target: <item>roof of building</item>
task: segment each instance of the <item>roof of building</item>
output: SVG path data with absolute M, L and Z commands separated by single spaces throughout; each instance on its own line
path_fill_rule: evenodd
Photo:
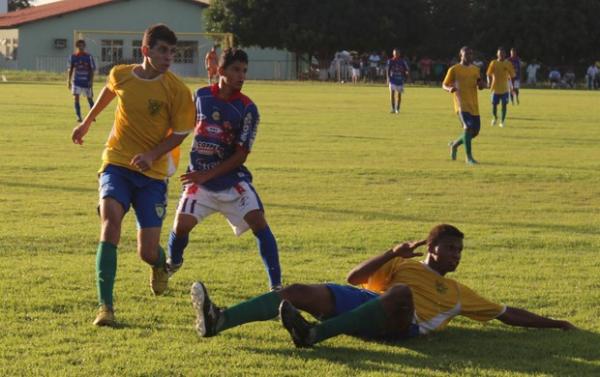
M 122 0 L 63 0 L 38 6 L 34 6 L 0 15 L 0 29 L 14 28 L 27 23 L 34 22 L 52 17 L 56 17 L 94 7 L 113 3 Z M 203 6 L 209 6 L 210 0 L 185 0 Z

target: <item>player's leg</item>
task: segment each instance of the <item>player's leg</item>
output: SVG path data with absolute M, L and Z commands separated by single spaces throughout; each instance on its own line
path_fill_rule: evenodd
M 393 88 L 392 84 L 391 83 L 389 88 L 390 94 L 390 100 L 391 108 L 390 113 L 395 113 L 395 97 L 394 93 L 395 91 Z
M 400 111 L 401 101 L 402 99 L 403 87 L 401 86 L 397 88 L 397 96 L 396 109 L 396 113 L 399 113 Z
M 150 281 L 151 290 L 156 296 L 164 293 L 168 286 L 168 274 L 166 270 L 166 255 L 159 243 L 163 220 L 166 215 L 167 199 L 167 183 L 164 181 L 147 177 L 139 173 L 130 171 L 137 186 L 132 199 L 132 204 L 135 210 L 138 230 L 137 235 L 137 251 L 139 258 L 152 267 Z
M 464 131 L 456 140 L 452 141 L 449 142 L 451 160 L 456 160 L 457 153 L 458 149 L 464 142 Z M 457 112 L 458 118 L 459 121 L 462 129 L 464 130 L 465 128 L 465 123 L 462 112 Z
M 284 300 L 280 307 L 280 313 L 283 324 L 290 333 L 297 347 L 307 347 L 324 340 L 342 334 L 351 334 L 373 338 L 386 337 L 391 338 L 414 336 L 414 328 L 412 324 L 414 309 L 411 290 L 408 286 L 399 284 L 391 288 L 380 297 L 371 292 L 371 296 L 366 296 L 360 305 L 353 307 L 349 310 L 338 314 L 333 317 L 315 325 L 308 324 L 295 309 L 293 305 Z M 354 287 L 342 286 L 336 286 L 348 291 L 349 295 L 356 296 L 365 292 Z M 344 298 L 344 294 L 334 293 L 337 308 L 339 296 Z M 333 284 L 330 288 L 334 292 L 339 289 Z
M 93 92 L 92 88 L 87 88 L 86 92 L 86 96 L 89 106 L 90 110 L 93 106 L 94 104 L 93 96 Z
M 508 97 L 508 93 L 505 93 L 501 98 L 501 118 L 500 127 L 504 127 L 505 126 L 505 122 L 507 111 Z
M 80 102 L 80 96 L 77 89 L 74 85 L 73 90 L 74 107 L 78 122 L 82 121 L 81 109 Z
M 497 107 L 499 103 L 500 99 L 500 96 L 497 94 L 493 93 L 492 96 L 492 119 L 491 124 L 492 126 L 496 125 L 497 121 Z
M 93 324 L 100 326 L 115 326 L 115 321 L 113 310 L 113 291 L 117 267 L 117 248 L 120 240 L 122 220 L 130 205 L 132 187 L 128 181 L 109 166 L 100 176 L 99 182 L 100 190 L 100 197 L 98 210 L 101 222 L 100 241 L 97 248 L 96 259 L 96 277 L 98 300 L 100 310 Z

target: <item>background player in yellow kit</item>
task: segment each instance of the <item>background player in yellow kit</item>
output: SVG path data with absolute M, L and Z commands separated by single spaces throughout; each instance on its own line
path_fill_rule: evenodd
M 96 103 L 80 125 L 73 130 L 72 139 L 75 144 L 83 144 L 83 138 L 89 130 L 93 119 L 117 96 L 118 102 L 114 124 L 103 153 L 99 179 L 101 231 L 97 252 L 96 271 L 98 294 L 100 307 L 94 325 L 115 326 L 112 295 L 117 265 L 117 247 L 120 239 L 122 219 L 132 205 L 138 222 L 137 251 L 142 260 L 152 266 L 151 287 L 154 294 L 162 294 L 167 287 L 168 277 L 165 267 L 165 254 L 159 244 L 162 223 L 166 212 L 167 196 L 167 177 L 175 172 L 179 158 L 178 146 L 193 129 L 195 121 L 195 111 L 190 91 L 182 81 L 168 70 L 174 59 L 177 37 L 166 25 L 159 24 L 150 27 L 145 31 L 141 49 L 144 59 L 142 64 L 114 66 Z
M 515 78 L 515 72 L 512 63 L 506 59 L 506 53 L 503 47 L 499 47 L 497 51 L 497 59 L 490 62 L 486 73 L 488 86 L 492 92 L 492 112 L 493 118 L 491 124 L 493 127 L 497 122 L 497 107 L 498 103 L 502 103 L 500 127 L 504 127 L 506 117 L 508 100 L 509 100 L 510 81 Z

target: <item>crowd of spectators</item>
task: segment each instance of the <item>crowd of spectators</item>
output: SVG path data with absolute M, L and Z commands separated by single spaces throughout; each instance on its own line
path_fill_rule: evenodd
M 375 51 L 360 53 L 356 51 L 347 51 L 343 50 L 336 53 L 328 68 L 319 70 L 317 62 L 313 62 L 313 68 L 316 72 L 315 77 L 322 81 L 329 80 L 343 83 L 348 82 L 356 83 L 361 82 L 369 83 L 386 82 L 386 64 L 389 57 L 386 51 L 379 52 Z M 589 89 L 600 89 L 600 61 L 591 64 L 586 69 L 580 65 L 574 66 L 552 66 L 543 64 L 535 59 L 528 62 L 522 61 L 522 76 L 526 79 L 521 82 L 531 87 L 540 86 L 549 86 L 553 88 L 576 88 L 578 84 Z M 403 57 L 410 66 L 410 82 L 428 85 L 440 85 L 448 68 L 458 62 L 458 58 L 433 58 L 426 55 L 421 56 L 412 55 Z M 484 78 L 487 66 L 492 58 L 483 58 L 483 54 L 477 54 L 473 64 L 479 67 Z M 581 71 L 579 76 L 575 73 Z

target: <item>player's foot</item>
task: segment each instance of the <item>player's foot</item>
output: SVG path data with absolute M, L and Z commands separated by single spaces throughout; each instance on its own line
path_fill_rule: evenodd
M 491 122 L 491 126 L 495 126 L 497 122 L 497 119 L 496 118 L 492 118 Z
M 451 160 L 456 160 L 457 156 L 457 152 L 458 146 L 455 145 L 453 141 L 450 141 L 448 145 L 449 145 L 450 149 L 450 154 Z
M 200 337 L 211 337 L 217 334 L 217 325 L 222 315 L 221 309 L 214 304 L 210 299 L 207 291 L 203 283 L 199 282 L 194 282 L 191 287 L 191 299 L 193 307 L 196 313 L 195 329 Z
M 93 325 L 98 326 L 105 326 L 114 327 L 116 326 L 116 322 L 113 309 L 111 306 L 106 305 L 102 305 L 99 309 L 96 318 L 93 323 Z
M 396 113 L 396 109 L 392 107 L 390 113 L 392 114 Z
M 82 122 L 82 118 L 80 117 L 78 117 L 77 120 L 78 123 L 81 123 Z
M 313 325 L 306 321 L 295 307 L 290 302 L 283 300 L 279 307 L 279 313 L 282 324 L 291 336 L 296 347 L 303 348 L 311 347 L 314 343 L 314 334 Z
M 168 286 L 169 273 L 167 273 L 166 265 L 159 267 L 152 267 L 151 271 L 150 284 L 151 290 L 155 296 L 161 295 L 167 290 Z
M 271 286 L 270 291 L 274 292 L 278 292 L 282 290 L 283 289 L 283 285 L 279 284 L 277 285 L 275 285 Z
M 168 258 L 166 262 L 166 268 L 168 275 L 169 278 L 179 270 L 183 264 L 183 262 L 182 262 L 178 264 L 174 264 L 170 258 Z
M 467 158 L 466 160 L 466 164 L 471 165 L 475 165 L 479 163 L 475 160 L 476 159 L 471 158 Z
M 503 128 L 504 126 L 505 128 L 505 122 L 503 121 L 501 121 L 499 125 L 499 127 Z
M 520 105 L 520 101 L 518 96 L 516 99 L 517 106 L 518 105 Z

